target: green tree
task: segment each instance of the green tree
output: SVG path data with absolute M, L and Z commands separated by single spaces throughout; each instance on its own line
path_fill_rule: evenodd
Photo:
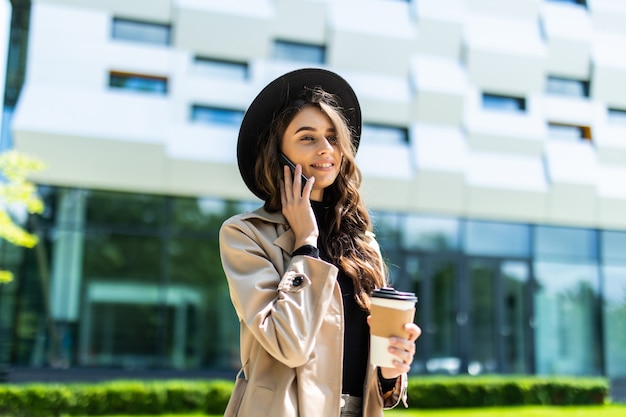
M 15 245 L 31 248 L 37 244 L 37 236 L 27 232 L 24 228 L 17 224 L 11 214 L 16 212 L 25 210 L 32 214 L 40 214 L 44 208 L 43 202 L 37 193 L 36 185 L 26 178 L 31 173 L 39 171 L 44 167 L 43 162 L 14 150 L 10 150 L 0 154 L 0 237 Z M 0 269 L 0 284 L 11 282 L 14 275 L 9 271 Z

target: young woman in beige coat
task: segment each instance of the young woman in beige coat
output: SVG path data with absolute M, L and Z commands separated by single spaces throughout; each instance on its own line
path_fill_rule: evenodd
M 238 137 L 238 163 L 243 180 L 253 193 L 265 202 L 264 206 L 251 213 L 240 214 L 226 221 L 220 231 L 221 258 L 228 281 L 232 302 L 240 319 L 241 335 L 240 343 L 243 377 L 229 403 L 227 415 L 251 417 L 262 416 L 292 417 L 383 416 L 383 409 L 394 407 L 401 399 L 406 403 L 406 378 L 412 362 L 420 329 L 413 323 L 405 324 L 409 339 L 390 338 L 389 351 L 395 355 L 394 368 L 376 368 L 369 363 L 369 293 L 387 284 L 385 266 L 373 234 L 370 219 L 359 194 L 361 174 L 354 160 L 360 139 L 361 117 L 359 103 L 350 85 L 337 74 L 323 69 L 302 69 L 285 74 L 272 82 L 259 93 L 246 112 Z

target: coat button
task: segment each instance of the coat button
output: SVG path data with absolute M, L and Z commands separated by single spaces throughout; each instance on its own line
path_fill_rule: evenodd
M 294 287 L 295 285 L 296 287 L 301 285 L 303 281 L 303 278 L 301 276 L 297 276 L 295 277 L 294 277 L 292 282 Z

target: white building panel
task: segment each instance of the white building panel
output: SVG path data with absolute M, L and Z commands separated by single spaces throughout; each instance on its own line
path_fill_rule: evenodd
M 470 81 L 479 88 L 505 93 L 525 95 L 531 93 L 543 92 L 547 54 L 546 48 L 541 38 L 537 21 L 533 19 L 520 19 L 497 16 L 477 15 L 471 15 L 468 19 L 465 32 L 465 55 Z
M 575 5 L 564 3 L 544 3 L 542 10 L 542 20 L 547 40 L 548 49 L 547 72 L 551 75 L 556 75 L 581 79 L 585 80 L 589 78 L 591 64 L 592 26 L 590 17 L 585 8 Z
M 539 7 L 542 0 L 466 0 L 468 10 L 472 13 L 499 14 L 511 17 L 519 17 L 529 19 L 536 19 L 539 12 Z
M 626 166 L 626 125 L 613 125 L 603 124 L 595 127 L 593 133 L 593 140 L 596 146 L 598 161 L 603 164 L 613 164 Z
M 622 0 L 588 0 L 588 6 L 592 21 L 593 26 L 596 31 L 613 33 L 617 34 L 626 35 L 626 3 Z
M 381 209 L 406 211 L 409 206 L 409 198 L 416 191 L 412 180 L 413 174 L 408 146 L 404 144 L 382 144 L 372 143 L 364 136 L 357 154 L 357 161 L 364 177 L 362 188 L 365 201 Z
M 547 218 L 552 222 L 563 222 L 580 225 L 588 225 L 594 223 L 596 215 L 596 188 L 598 167 L 596 154 L 591 143 L 587 142 L 570 142 L 553 140 L 546 143 L 546 169 L 551 185 L 551 192 L 549 197 Z
M 469 153 L 466 174 L 468 190 L 467 194 L 466 215 L 484 218 L 491 218 L 528 221 L 541 221 L 545 220 L 548 187 L 541 158 L 491 152 L 479 152 L 473 151 Z
M 626 54 L 624 54 L 626 42 L 626 35 L 600 35 L 596 34 L 594 38 L 593 48 L 593 64 L 594 68 L 591 80 L 591 96 L 596 100 L 605 102 L 612 106 L 626 108 Z
M 457 60 L 460 58 L 464 23 L 466 12 L 466 4 L 464 0 L 421 0 L 416 2 L 411 2 L 414 15 L 417 16 L 417 26 L 418 30 L 416 46 L 417 53 L 444 57 Z
M 275 77 L 302 66 L 325 66 L 347 78 L 359 96 L 365 123 L 410 129 L 410 143 L 378 144 L 364 136 L 358 158 L 364 173 L 363 191 L 368 204 L 375 209 L 439 213 L 481 218 L 626 229 L 626 126 L 607 119 L 607 106 L 626 110 L 626 3 L 621 0 L 588 0 L 588 7 L 536 0 L 425 0 L 406 2 L 375 0 L 107 0 L 40 0 L 33 2 L 26 82 L 12 124 L 16 148 L 43 158 L 49 166 L 35 178 L 43 183 L 179 195 L 207 195 L 246 200 L 254 199 L 239 177 L 235 150 L 238 126 L 223 127 L 190 120 L 193 104 L 244 111 L 258 92 Z M 171 25 L 173 45 L 157 45 L 111 38 L 114 18 Z M 325 64 L 272 60 L 272 45 L 276 39 L 326 46 Z M 167 77 L 167 95 L 156 95 L 108 87 L 110 71 Z M 222 79 L 202 72 L 194 59 L 198 56 L 248 63 L 247 79 Z M 545 94 L 546 76 L 558 76 L 590 81 L 591 93 L 588 99 Z M 547 122 L 591 127 L 592 143 L 559 143 L 547 137 Z M 526 109 L 517 114 L 483 109 L 481 93 L 526 98 Z
M 245 61 L 251 58 L 267 58 L 269 53 L 273 35 L 272 28 L 275 17 L 275 10 L 272 3 L 268 0 L 234 0 L 230 1 L 208 0 L 178 0 L 178 8 L 173 25 L 173 37 L 176 47 L 211 57 Z
M 335 2 L 330 5 L 327 63 L 335 68 L 356 69 L 366 71 L 372 71 L 392 75 L 407 75 L 409 68 L 410 55 L 414 49 L 414 45 L 417 38 L 417 31 L 411 16 L 409 5 L 403 2 L 393 2 L 374 0 L 344 0 Z
M 480 92 L 474 91 L 468 95 L 465 117 L 465 125 L 467 132 L 467 139 L 471 148 L 476 150 L 502 152 L 525 155 L 538 156 L 542 154 L 547 131 L 538 95 L 533 95 L 526 100 L 526 111 L 515 112 L 511 111 L 488 109 L 482 107 Z
M 163 189 L 167 195 L 186 195 L 191 196 L 218 195 L 222 198 L 246 201 L 259 201 L 248 189 L 241 178 L 237 165 L 232 163 L 208 163 L 204 161 L 172 158 L 168 158 L 165 162 L 165 171 Z M 259 206 L 263 203 L 259 202 Z
M 408 77 L 388 75 L 378 73 L 359 71 L 344 71 L 340 74 L 349 82 L 359 99 L 364 123 L 371 123 L 401 126 L 407 126 L 412 118 L 410 113 L 412 96 L 412 91 Z
M 411 196 L 410 202 L 413 209 L 454 214 L 463 214 L 465 207 L 465 171 L 467 163 L 467 147 L 465 138 L 460 128 L 456 127 L 446 127 L 441 125 L 420 123 L 411 128 L 411 144 L 412 160 L 416 170 L 417 192 Z
M 604 107 L 603 103 L 592 101 L 582 97 L 573 97 L 557 95 L 546 95 L 540 102 L 545 120 L 547 122 L 568 124 L 580 126 L 592 126 L 595 122 L 598 113 L 602 111 Z
M 174 0 L 91 0 L 87 1 L 83 0 L 37 0 L 36 3 L 41 4 L 46 3 L 62 5 L 66 5 L 75 8 L 90 8 L 102 10 L 112 14 L 118 17 L 148 21 L 155 23 L 169 23 L 171 20 L 172 4 Z
M 273 33 L 276 38 L 305 43 L 320 45 L 326 44 L 326 27 L 328 8 L 327 4 L 319 1 L 305 0 L 276 0 L 276 19 L 273 28 Z M 303 30 L 303 19 L 305 19 L 306 30 Z
M 86 89 L 101 89 L 109 56 L 105 53 L 107 38 L 110 34 L 110 17 L 103 11 L 88 9 L 77 9 L 46 2 L 37 2 L 32 4 L 29 40 L 27 74 L 28 82 L 32 84 L 43 84 Z M 78 32 L 82 36 L 75 36 Z
M 609 228 L 626 229 L 626 215 L 626 186 L 626 167 L 622 166 L 605 164 L 598 168 L 598 218 L 597 222 L 599 227 Z
M 70 185 L 74 183 L 78 186 L 130 190 L 147 190 L 158 193 L 162 189 L 164 133 L 168 131 L 169 105 L 164 98 L 118 92 L 100 93 L 78 90 L 71 90 L 66 87 L 27 86 L 23 91 L 13 121 L 14 141 L 17 148 L 42 159 L 47 163 L 47 169 L 39 173 L 36 180 L 46 183 Z
M 460 125 L 463 120 L 465 98 L 469 89 L 469 85 L 466 72 L 457 59 L 449 59 L 420 55 L 412 58 L 411 67 L 412 85 L 416 86 L 411 113 L 411 120 L 429 123 L 438 123 L 454 125 Z

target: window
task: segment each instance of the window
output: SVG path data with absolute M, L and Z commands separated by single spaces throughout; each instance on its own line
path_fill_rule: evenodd
M 367 137 L 369 143 L 382 144 L 404 144 L 408 143 L 408 132 L 406 128 L 371 124 L 363 124 L 361 137 Z
M 247 63 L 243 63 L 219 60 L 196 56 L 194 62 L 195 69 L 198 74 L 209 77 L 216 78 L 236 80 L 246 80 L 249 75 L 249 69 Z
M 406 216 L 403 220 L 400 230 L 401 241 L 404 248 L 411 250 L 417 249 L 439 251 L 455 251 L 459 249 L 459 236 L 460 224 L 458 219 L 412 214 Z
M 167 78 L 158 76 L 111 71 L 109 75 L 109 86 L 113 88 L 131 90 L 148 93 L 161 94 L 167 94 Z
M 602 231 L 601 238 L 602 257 L 604 263 L 617 263 L 621 265 L 626 265 L 626 251 L 623 249 L 626 248 L 626 232 L 620 231 Z M 623 299 L 626 303 L 626 298 Z
M 201 123 L 225 125 L 239 126 L 241 123 L 244 115 L 243 111 L 221 108 L 199 105 L 192 105 L 191 117 L 192 121 Z
M 587 6 L 586 1 L 587 0 L 547 0 L 548 2 L 563 3 L 567 3 L 571 4 L 578 5 L 585 7 Z
M 276 40 L 274 44 L 274 59 L 279 60 L 283 60 L 303 62 L 318 64 L 323 64 L 325 61 L 325 48 L 322 46 L 298 43 L 286 41 Z
M 626 110 L 612 108 L 608 108 L 608 121 L 611 123 L 615 123 L 626 124 Z
M 546 85 L 546 92 L 550 94 L 581 97 L 589 97 L 589 83 L 586 81 L 549 76 Z
M 550 226 L 537 226 L 535 229 L 534 244 L 535 256 L 540 259 L 568 259 L 572 261 L 594 261 L 598 259 L 598 236 L 596 231 L 591 229 L 574 228 Z
M 592 141 L 591 127 L 585 126 L 581 126 L 564 124 L 556 123 L 548 123 L 548 133 L 550 138 L 567 140 L 572 141 L 585 140 Z
M 163 45 L 169 45 L 171 38 L 171 29 L 170 25 L 137 21 L 119 18 L 114 18 L 112 28 L 112 38 L 116 39 Z
M 511 256 L 526 257 L 530 256 L 530 230 L 528 225 L 522 224 L 513 224 L 470 220 L 466 220 L 463 236 L 463 245 L 466 253 L 474 255 L 501 256 Z
M 507 111 L 518 112 L 522 112 L 526 111 L 526 102 L 525 98 L 514 97 L 487 93 L 483 93 L 482 98 L 482 104 L 483 108 L 490 110 Z

